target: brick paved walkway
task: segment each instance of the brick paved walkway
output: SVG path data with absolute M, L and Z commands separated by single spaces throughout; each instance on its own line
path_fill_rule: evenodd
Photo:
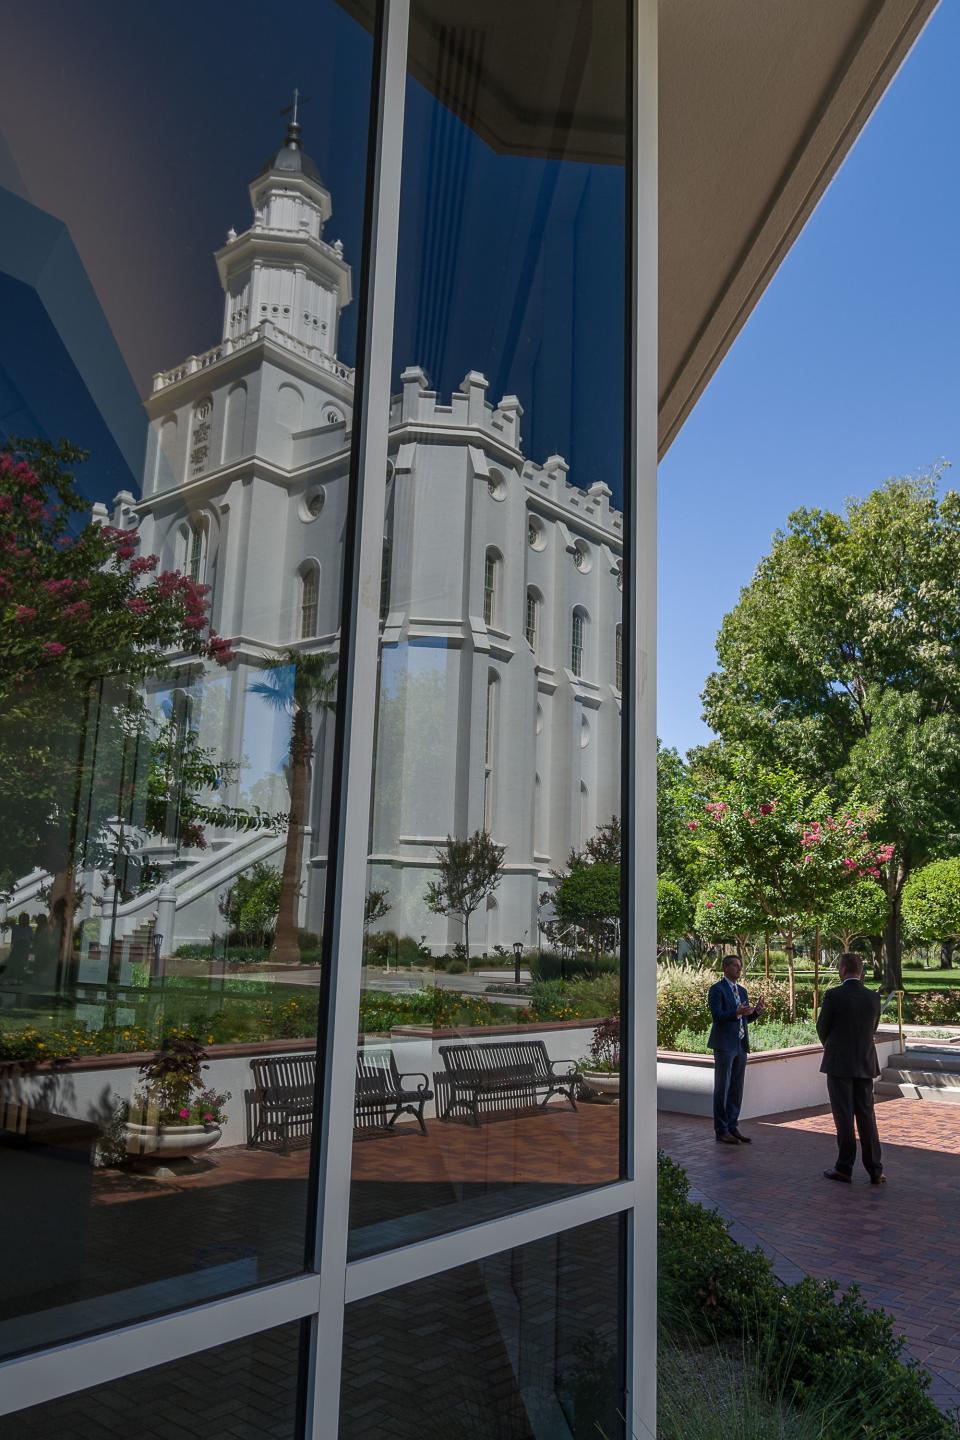
M 802 1111 L 754 1120 L 743 1126 L 755 1143 L 735 1148 L 716 1145 L 709 1119 L 661 1114 L 660 1145 L 687 1170 L 696 1199 L 721 1211 L 737 1240 L 765 1248 L 782 1280 L 796 1280 L 802 1273 L 859 1284 L 866 1299 L 890 1311 L 911 1352 L 934 1374 L 933 1396 L 946 1407 L 960 1405 L 960 1231 L 955 1214 L 960 1187 L 960 1106 L 901 1100 L 878 1102 L 877 1111 L 888 1185 L 880 1189 L 871 1188 L 861 1167 L 850 1187 L 827 1183 L 821 1173 L 836 1159 L 834 1133 L 829 1110 Z

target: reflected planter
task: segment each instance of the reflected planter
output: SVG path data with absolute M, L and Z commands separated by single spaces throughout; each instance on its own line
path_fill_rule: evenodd
M 155 1157 L 164 1161 L 191 1157 L 209 1150 L 221 1139 L 222 1129 L 214 1124 L 149 1126 L 128 1122 L 124 1125 L 127 1154 L 134 1158 Z
M 585 1070 L 581 1072 L 581 1080 L 590 1090 L 607 1096 L 618 1097 L 620 1092 L 620 1076 L 619 1072 Z

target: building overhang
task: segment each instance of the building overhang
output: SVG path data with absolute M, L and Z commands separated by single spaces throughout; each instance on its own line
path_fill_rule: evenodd
M 933 0 L 659 0 L 659 446 L 664 453 L 734 340 L 935 7 Z M 419 0 L 411 19 L 410 67 L 414 75 L 497 151 L 597 163 L 623 163 L 626 122 L 626 75 L 619 7 L 581 4 L 576 0 L 525 0 L 525 24 L 510 30 L 502 24 L 502 0 Z M 372 0 L 339 0 L 353 15 L 370 25 Z

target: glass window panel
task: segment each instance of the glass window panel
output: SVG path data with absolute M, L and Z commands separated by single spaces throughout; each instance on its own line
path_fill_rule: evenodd
M 3 601 L 18 617 L 0 652 L 0 889 L 9 893 L 0 972 L 0 1356 L 297 1273 L 308 1244 L 307 1201 L 339 645 L 342 539 L 347 513 L 373 40 L 334 0 L 294 4 L 278 27 L 272 12 L 175 4 L 162 14 L 110 0 L 87 12 L 64 0 L 4 16 L 8 75 L 0 99 L 0 539 L 6 548 Z M 36 447 L 63 435 L 89 454 L 54 456 Z M 299 85 L 311 98 L 280 119 Z M 165 1074 L 141 1068 L 162 1051 Z
M 623 1438 L 623 1221 L 614 1216 L 350 1305 L 346 1308 L 340 1434 L 342 1440 L 475 1440 L 591 1440 L 600 1435 L 616 1440 Z
M 92 1440 L 169 1440 L 242 1440 L 242 1436 L 267 1440 L 293 1440 L 297 1437 L 298 1371 L 301 1325 L 291 1323 L 102 1385 L 0 1417 L 0 1440 Z
M 363 1254 L 617 1178 L 621 1169 L 616 1046 L 590 1057 L 597 1026 L 619 1013 L 620 696 L 616 688 L 615 633 L 623 606 L 617 580 L 623 553 L 625 304 L 625 108 L 629 4 L 586 3 L 555 13 L 493 0 L 457 26 L 436 0 L 413 0 L 406 100 L 384 576 L 389 578 L 389 621 L 382 633 L 353 1172 L 352 1254 Z M 572 880 L 560 895 L 558 878 L 587 846 L 582 862 L 608 864 L 602 914 L 582 897 L 597 887 Z M 592 1083 L 573 1071 L 579 1061 L 599 1072 Z

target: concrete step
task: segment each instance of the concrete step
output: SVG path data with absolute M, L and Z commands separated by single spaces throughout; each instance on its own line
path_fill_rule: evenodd
M 945 1103 L 960 1103 L 960 1071 L 923 1069 L 911 1067 L 896 1067 L 888 1065 L 875 1083 L 875 1093 L 876 1097 L 922 1099 Z
M 960 1074 L 960 1048 L 946 1045 L 941 1047 L 907 1047 L 904 1053 L 892 1053 L 886 1062 L 889 1069 L 911 1070 L 920 1070 L 943 1073 Z

